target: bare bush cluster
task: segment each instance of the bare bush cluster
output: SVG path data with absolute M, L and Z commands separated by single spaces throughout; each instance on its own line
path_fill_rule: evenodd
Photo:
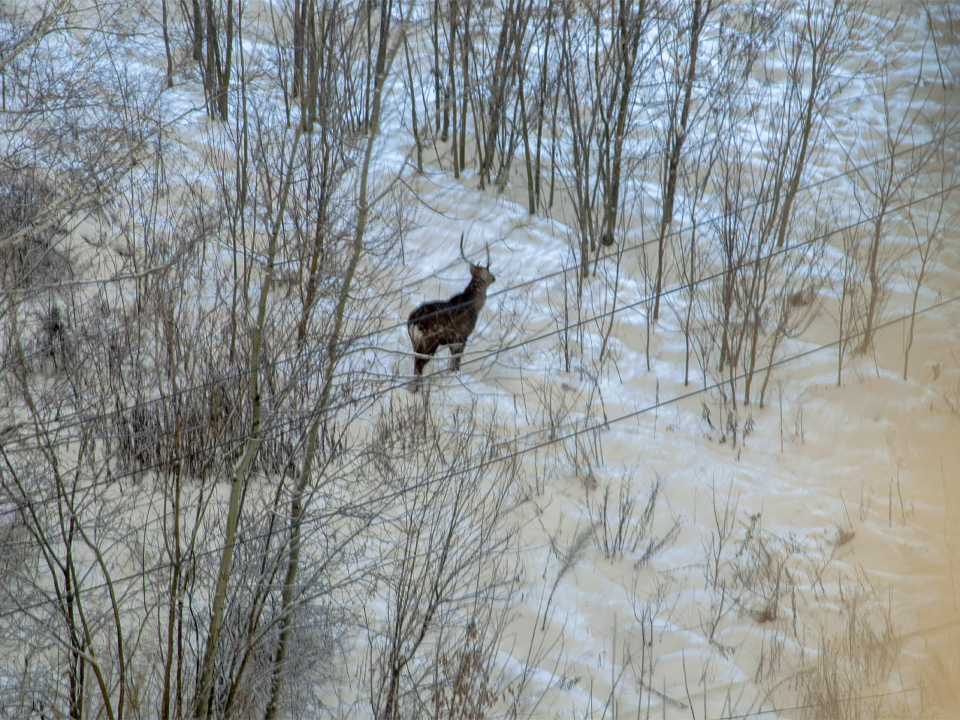
M 658 478 L 650 487 L 642 509 L 637 506 L 638 494 L 634 493 L 629 480 L 622 480 L 615 506 L 609 483 L 604 487 L 602 498 L 598 497 L 590 503 L 590 515 L 598 545 L 607 559 L 616 560 L 628 555 L 638 566 L 647 564 L 676 538 L 680 525 L 676 520 L 662 535 L 656 536 L 653 528 L 658 498 L 663 485 L 662 480 Z

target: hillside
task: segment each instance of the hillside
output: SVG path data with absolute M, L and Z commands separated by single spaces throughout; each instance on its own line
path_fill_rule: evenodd
M 960 7 L 911 4 L 897 14 L 873 1 L 635 3 L 442 2 L 90 3 L 3 4 L 0 16 L 0 363 L 0 717 L 743 718 L 950 717 L 960 701 L 960 144 Z M 465 291 L 473 262 L 495 275 L 455 373 L 443 348 L 416 378 L 407 319 L 414 307 Z

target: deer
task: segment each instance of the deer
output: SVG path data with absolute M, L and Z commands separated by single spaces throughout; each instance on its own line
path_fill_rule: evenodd
M 488 288 L 496 279 L 489 269 L 490 265 L 489 245 L 486 249 L 487 266 L 471 263 L 464 254 L 464 237 L 462 233 L 460 241 L 460 256 L 470 267 L 471 280 L 463 291 L 447 300 L 430 301 L 422 304 L 411 312 L 407 321 L 407 328 L 416 355 L 414 370 L 418 380 L 422 376 L 424 368 L 431 358 L 441 346 L 449 346 L 451 354 L 451 369 L 459 372 L 461 358 L 468 339 L 475 327 L 479 314 L 485 303 Z

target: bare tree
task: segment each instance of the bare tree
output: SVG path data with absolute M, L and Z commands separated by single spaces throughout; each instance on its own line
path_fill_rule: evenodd
M 719 40 L 715 49 L 705 58 L 701 57 L 701 69 L 696 72 L 694 58 L 687 58 L 687 81 L 677 77 L 666 84 L 673 91 L 668 97 L 666 144 L 673 147 L 659 166 L 668 169 L 660 206 L 685 219 L 685 229 L 674 233 L 678 238 L 672 245 L 675 265 L 684 288 L 686 308 L 678 314 L 685 336 L 685 384 L 689 382 L 690 353 L 695 349 L 702 369 L 707 368 L 706 356 L 711 350 L 709 310 L 700 306 L 709 274 L 722 268 L 732 269 L 732 257 L 710 243 L 710 217 L 722 216 L 730 210 L 728 202 L 732 197 L 723 193 L 723 180 L 717 178 L 719 159 L 726 156 L 725 172 L 731 173 L 730 156 L 724 149 L 741 132 L 745 107 L 757 100 L 747 86 L 752 69 L 762 52 L 769 51 L 778 33 L 783 31 L 782 20 L 784 9 L 781 4 L 765 4 L 732 7 L 710 4 L 701 20 L 700 34 L 716 32 Z M 662 211 L 657 238 L 657 268 L 652 291 L 656 307 L 663 292 L 663 251 L 667 230 Z M 683 105 L 688 107 L 681 139 L 677 125 L 683 118 Z M 695 48 L 686 46 L 686 53 L 695 49 L 698 56 L 702 53 L 697 39 Z M 676 31 L 676 43 L 684 40 L 683 32 Z M 671 66 L 674 73 L 680 72 L 683 64 Z M 729 271 L 723 278 L 724 284 L 730 280 Z M 683 202 L 677 206 L 678 191 Z M 694 78 L 697 91 L 693 97 Z M 692 68 L 697 77 L 689 76 Z M 724 298 L 733 301 L 728 292 Z
M 938 156 L 943 150 L 945 140 L 953 123 L 944 119 L 934 120 L 933 138 L 926 138 L 925 111 L 932 90 L 919 81 L 925 70 L 923 62 L 918 70 L 918 81 L 901 88 L 893 80 L 898 60 L 892 58 L 884 61 L 878 72 L 880 102 L 883 107 L 882 125 L 865 133 L 865 140 L 882 149 L 880 159 L 857 171 L 854 193 L 866 231 L 862 257 L 858 258 L 868 282 L 865 305 L 865 314 L 858 352 L 865 353 L 872 348 L 875 328 L 888 298 L 888 282 L 905 251 L 898 240 L 904 235 L 909 235 L 916 181 L 927 174 L 932 167 L 943 162 Z M 904 29 L 900 26 L 891 34 L 894 38 Z
M 802 330 L 816 306 L 812 302 L 824 273 L 818 266 L 827 234 L 820 224 L 794 222 L 798 202 L 806 202 L 815 218 L 819 197 L 799 194 L 799 183 L 809 158 L 809 147 L 839 86 L 830 79 L 853 46 L 862 22 L 862 6 L 829 3 L 823 8 L 807 6 L 808 14 L 790 24 L 787 33 L 778 43 L 778 53 L 788 69 L 785 85 L 771 88 L 766 97 L 755 100 L 765 111 L 751 120 L 755 130 L 743 134 L 724 151 L 724 202 L 718 228 L 724 276 L 718 299 L 721 322 L 720 373 L 726 368 L 730 379 L 743 373 L 743 404 L 749 405 L 754 397 L 752 386 L 755 370 L 762 365 L 772 366 L 782 341 Z M 761 406 L 769 379 L 768 372 L 758 396 Z M 744 135 L 765 140 L 745 144 Z M 785 245 L 789 227 L 793 242 Z M 760 159 L 754 161 L 754 144 Z
M 949 198 L 957 188 L 956 164 L 948 159 L 945 144 L 945 136 L 940 136 L 936 141 L 940 147 L 932 161 L 941 166 L 938 181 L 926 202 L 911 206 L 908 211 L 909 222 L 916 248 L 915 260 L 913 264 L 914 286 L 912 297 L 910 316 L 904 350 L 903 380 L 907 380 L 910 352 L 913 346 L 915 325 L 919 299 L 923 284 L 926 279 L 944 244 L 946 227 L 953 226 L 958 216 L 958 211 L 949 212 Z
M 337 367 L 344 354 L 344 347 L 348 344 L 343 336 L 345 315 L 352 290 L 352 283 L 366 243 L 366 228 L 372 203 L 368 193 L 369 174 L 375 145 L 379 132 L 383 89 L 400 42 L 396 41 L 390 47 L 392 0 L 382 0 L 380 7 L 379 34 L 372 110 L 356 201 L 357 215 L 353 241 L 336 305 L 328 338 L 323 383 L 316 413 L 306 440 L 306 454 L 291 501 L 289 555 L 285 577 L 280 636 L 274 658 L 274 668 L 270 699 L 264 717 L 269 720 L 276 716 L 287 648 L 290 637 L 290 608 L 293 588 L 299 571 L 302 515 L 305 494 L 312 481 L 312 474 L 319 436 L 332 395 Z
M 90 712 L 120 719 L 128 709 L 136 681 L 128 671 L 140 640 L 127 626 L 138 589 L 125 576 L 118 559 L 139 559 L 130 519 L 133 502 L 113 489 L 114 468 L 103 453 L 103 425 L 91 420 L 111 410 L 112 396 L 101 392 L 104 383 L 115 379 L 105 328 L 117 327 L 109 313 L 113 269 L 96 256 L 108 239 L 88 227 L 104 216 L 154 136 L 146 111 L 161 89 L 147 79 L 139 86 L 107 70 L 127 48 L 124 34 L 107 30 L 115 26 L 128 29 L 117 6 L 104 5 L 96 19 L 81 23 L 75 5 L 61 2 L 3 10 L 0 69 L 2 75 L 0 229 L 0 314 L 5 342 L 0 350 L 3 437 L 0 441 L 0 526 L 10 530 L 13 544 L 5 544 L 0 654 L 16 663 L 3 664 L 4 706 L 23 716 L 37 712 L 79 718 Z M 87 226 L 86 245 L 75 231 Z
M 497 437 L 473 422 L 473 413 L 455 414 L 448 423 L 433 417 L 426 404 L 416 403 L 408 409 L 385 412 L 378 423 L 377 434 L 380 457 L 369 480 L 390 493 L 392 507 L 384 512 L 379 542 L 383 559 L 381 585 L 386 614 L 369 631 L 370 701 L 375 718 L 484 716 L 503 701 L 504 683 L 492 671 L 517 562 L 511 551 L 511 528 L 508 517 L 512 486 L 517 480 L 518 466 L 515 460 L 497 458 Z
M 664 274 L 665 244 L 674 218 L 674 207 L 684 143 L 690 130 L 694 83 L 697 77 L 701 38 L 714 6 L 712 1 L 695 0 L 688 19 L 681 10 L 671 22 L 674 27 L 660 33 L 661 40 L 667 37 L 676 37 L 677 53 L 661 48 L 660 57 L 669 62 L 674 56 L 680 60 L 664 70 L 668 98 L 667 119 L 668 124 L 665 136 L 661 177 L 662 197 L 661 215 L 657 239 L 657 267 L 654 285 L 654 300 L 652 320 L 656 322 L 659 317 L 660 296 L 662 292 Z
M 562 29 L 561 77 L 572 148 L 572 161 L 567 161 L 568 191 L 576 214 L 581 272 L 584 277 L 589 273 L 590 253 L 614 244 L 623 204 L 621 183 L 628 160 L 624 154 L 636 109 L 638 87 L 648 64 L 651 47 L 642 43 L 647 29 L 647 9 L 644 1 L 635 8 L 623 2 L 612 2 L 581 18 L 565 14 Z

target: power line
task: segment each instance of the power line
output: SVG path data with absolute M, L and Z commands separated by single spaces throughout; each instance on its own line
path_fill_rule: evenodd
M 597 424 L 591 427 L 577 429 L 561 437 L 474 465 L 479 472 L 490 465 L 519 457 L 544 446 L 558 443 L 568 438 L 582 433 L 595 431 L 607 426 L 708 391 L 716 388 L 720 383 L 623 415 L 608 422 Z M 723 720 L 738 720 L 787 711 L 819 707 L 814 702 L 795 706 L 752 711 L 740 714 L 723 716 Z M 845 700 L 873 699 L 936 688 L 953 687 L 958 682 L 944 684 L 920 686 L 864 696 L 851 697 Z M 755 371 L 761 373 L 767 369 L 779 366 L 810 355 L 837 344 L 839 340 L 825 346 L 821 346 L 768 365 Z M 0 614 L 0 618 L 5 618 L 61 602 L 55 598 L 48 598 L 16 610 Z M 390 494 L 397 496 L 428 485 L 450 479 L 454 473 L 449 473 Z M 114 579 L 112 585 L 141 581 L 145 573 L 137 573 L 121 578 Z M 92 593 L 108 589 L 112 584 L 104 582 L 97 586 L 90 586 L 78 589 L 76 593 Z M 960 300 L 959 296 L 934 304 L 916 313 L 923 314 Z M 189 561 L 218 554 L 222 549 L 214 548 L 208 551 L 192 554 Z M 877 330 L 902 322 L 913 315 L 907 314 L 877 326 Z M 174 568 L 174 563 L 159 563 L 150 570 L 151 574 Z M 290 527 L 275 527 L 271 531 L 279 536 Z M 842 340 L 847 342 L 864 334 L 859 331 Z M 268 534 L 262 533 L 246 540 L 267 538 Z M 738 376 L 738 381 L 746 377 L 744 373 Z M 303 523 L 308 529 L 313 523 Z
M 293 431 L 321 415 L 333 413 L 348 407 L 376 400 L 386 392 L 407 387 L 417 382 L 413 379 L 397 382 L 337 404 L 292 415 L 262 430 L 262 432 Z M 100 486 L 186 461 L 218 449 L 222 449 L 245 442 L 252 437 L 248 434 L 242 434 L 223 441 L 217 441 L 199 450 L 162 461 L 117 475 L 110 475 L 87 486 L 85 492 Z M 467 358 L 463 362 L 467 364 L 478 363 L 509 350 L 515 349 L 612 315 L 616 311 L 612 309 L 596 315 L 505 347 L 501 347 L 473 358 Z M 766 256 L 748 261 L 732 269 L 739 270 L 759 262 L 765 262 L 778 255 L 797 250 L 834 234 L 872 221 L 876 218 L 864 218 L 844 228 L 836 229 L 794 245 L 785 247 Z M 712 282 L 732 270 L 723 270 L 710 276 L 663 291 L 660 296 L 670 295 L 706 282 Z M 912 204 L 952 192 L 959 184 L 952 187 L 906 203 L 887 212 L 904 209 Z M 635 302 L 619 307 L 616 313 L 649 303 L 654 299 L 652 295 Z M 18 450 L 22 452 L 41 447 L 27 448 L 22 445 Z M 713 385 L 714 390 L 728 381 L 722 381 Z M 877 325 L 876 330 L 882 329 L 886 324 Z M 838 341 L 821 347 L 831 347 Z M 764 372 L 764 367 L 754 372 Z M 116 414 L 110 412 L 107 418 Z
M 875 221 L 880 215 L 876 215 L 860 219 L 843 227 L 827 231 L 803 241 L 777 249 L 767 255 L 742 262 L 736 266 L 720 270 L 710 275 L 661 291 L 661 297 L 673 295 L 716 280 L 727 274 L 758 264 L 820 242 L 831 236 Z M 611 309 L 520 341 L 473 357 L 465 357 L 461 365 L 479 363 L 489 358 L 604 319 L 614 314 L 649 304 L 656 297 L 652 294 L 633 302 Z M 86 423 L 107 420 L 142 407 L 148 407 L 192 391 L 192 388 L 210 388 L 229 380 L 238 379 L 243 375 L 237 374 L 221 378 L 155 399 L 133 404 L 127 408 L 88 417 L 80 417 L 72 423 L 59 423 L 58 431 Z M 330 413 L 374 399 L 386 392 L 416 384 L 416 379 L 406 379 L 327 407 L 298 415 L 303 419 L 311 419 L 318 413 Z M 905 203 L 885 210 L 888 215 L 933 198 L 947 195 L 960 187 L 960 183 Z M 564 270 L 515 286 L 521 288 L 568 271 Z M 379 330 L 357 338 L 370 337 L 386 330 Z M 640 247 L 654 241 L 647 241 L 635 247 Z M 317 352 L 312 349 L 301 354 Z M 269 363 L 262 367 L 270 367 Z
M 151 406 L 203 389 L 209 388 L 243 377 L 250 369 L 225 376 L 150 400 L 135 403 L 128 407 L 92 416 L 83 416 L 79 412 L 72 415 L 75 419 L 71 422 L 59 422 L 56 432 L 92 422 L 100 422 L 121 417 L 124 413 Z M 709 276 L 662 291 L 660 296 L 668 296 L 717 279 L 732 270 L 739 270 L 758 262 L 764 262 L 780 254 L 791 252 L 824 239 L 833 234 L 876 220 L 876 216 L 863 218 L 852 224 L 813 237 L 806 241 L 782 248 L 766 256 L 747 261 L 733 268 L 722 270 Z M 596 321 L 611 315 L 616 311 L 612 309 L 542 334 L 473 358 L 465 358 L 464 362 L 468 364 L 479 362 L 508 350 L 515 349 Z M 325 408 L 322 412 L 335 412 L 346 407 L 374 399 L 385 392 L 412 384 L 416 380 L 405 380 Z M 958 188 L 958 184 L 923 197 L 909 201 L 886 211 L 892 213 L 935 197 L 946 195 Z M 570 271 L 565 269 L 512 287 L 491 295 L 508 292 L 534 284 Z M 647 304 L 652 301 L 653 296 L 649 296 L 616 309 L 620 312 Z M 360 335 L 356 340 L 362 340 L 402 326 L 398 324 Z M 263 369 L 318 351 L 308 350 L 281 361 L 262 364 Z M 654 241 L 650 240 L 622 250 L 638 249 Z M 313 411 L 305 417 L 313 417 Z
M 602 431 L 608 427 L 718 389 L 732 382 L 739 383 L 750 375 L 764 372 L 790 363 L 863 336 L 865 331 L 857 331 L 845 337 L 768 364 L 692 391 L 669 398 L 621 415 L 615 418 L 596 422 L 582 427 L 577 427 L 563 434 L 554 434 L 551 438 L 520 449 L 483 460 L 471 467 L 479 472 L 494 465 L 521 458 L 526 455 L 584 434 Z M 431 485 L 435 483 L 447 481 L 457 476 L 463 470 L 448 472 L 433 478 L 412 484 L 394 492 L 377 494 L 373 499 L 351 503 L 348 510 L 356 511 Z M 924 314 L 959 301 L 960 295 L 933 304 L 914 313 L 908 313 L 875 326 L 874 332 L 905 321 L 911 317 Z M 543 428 L 510 439 L 504 444 L 515 444 L 544 433 Z M 222 548 L 213 548 L 207 551 L 192 554 L 194 559 L 215 556 L 222 552 Z M 106 582 L 77 591 L 82 592 L 98 592 L 110 587 Z M 144 573 L 138 573 L 114 580 L 114 584 L 141 579 Z M 157 563 L 149 572 L 153 573 L 172 568 L 174 563 Z M 59 602 L 55 599 L 48 599 L 19 610 L 30 610 L 44 605 Z M 342 508 L 318 515 L 320 520 L 343 514 Z M 148 471 L 152 468 L 143 468 L 123 475 L 113 477 L 117 480 Z M 280 526 L 275 525 L 270 532 L 278 534 L 290 530 L 290 525 Z M 261 533 L 244 538 L 248 541 L 264 539 L 271 533 Z M 0 614 L 0 619 L 14 615 L 15 611 Z M 314 523 L 301 523 L 301 527 L 309 528 Z M 165 516 L 158 516 L 157 522 Z M 169 464 L 165 462 L 155 467 Z
M 198 392 L 244 377 L 253 370 L 245 367 L 204 383 L 194 384 L 163 396 L 137 402 L 122 410 L 111 411 L 91 416 L 83 416 L 80 411 L 61 416 L 60 429 L 90 422 L 97 422 L 118 417 L 123 413 L 138 408 L 168 402 L 172 399 Z M 580 265 L 576 264 L 570 268 L 564 268 L 488 293 L 488 299 L 514 292 L 572 272 L 580 272 Z M 820 185 L 835 181 L 885 161 L 890 157 L 884 157 L 857 165 L 842 173 L 815 181 L 799 189 L 804 192 Z M 319 349 L 312 348 L 268 362 L 261 363 L 259 370 L 264 370 L 295 362 L 307 356 L 323 352 Z M 622 253 L 639 251 L 660 240 L 656 237 L 597 256 L 598 261 L 615 259 Z M 405 326 L 407 322 L 403 321 L 354 336 L 350 341 L 357 343 L 394 331 Z M 827 232 L 811 240 L 785 248 L 789 250 L 799 248 L 843 230 L 874 221 L 878 216 L 871 216 L 831 232 Z M 894 212 L 935 197 L 949 194 L 960 186 L 958 184 L 948 188 L 908 202 L 887 212 Z M 723 274 L 719 273 L 711 277 L 676 287 L 672 290 L 663 290 L 660 296 L 669 295 L 715 278 Z M 595 317 L 587 319 L 542 336 L 546 337 L 604 318 L 608 313 L 603 313 Z M 753 209 L 774 201 L 771 199 L 758 199 L 754 203 L 745 205 L 736 212 Z M 935 138 L 924 143 L 899 150 L 893 156 L 914 152 L 916 148 L 935 143 Z M 697 222 L 703 223 L 714 223 L 732 215 L 733 210 Z M 679 236 L 689 230 L 689 226 L 682 226 L 665 234 L 665 239 Z M 628 309 L 647 303 L 650 299 L 645 299 L 621 308 Z M 738 270 L 759 260 L 752 260 L 733 269 Z M 513 349 L 525 343 L 518 343 L 506 349 Z M 115 282 L 115 279 L 104 279 L 102 283 Z M 405 288 L 400 288 L 396 293 L 401 296 Z M 44 354 L 42 349 L 36 353 Z M 70 418 L 77 419 L 69 423 Z

